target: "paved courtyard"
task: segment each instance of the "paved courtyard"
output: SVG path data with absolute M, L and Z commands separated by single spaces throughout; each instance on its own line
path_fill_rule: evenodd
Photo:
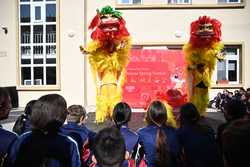
M 144 110 L 140 109 L 133 109 L 132 117 L 130 122 L 129 123 L 129 127 L 134 131 L 144 126 L 144 117 L 145 113 Z M 224 122 L 224 120 L 223 113 L 219 112 L 217 112 L 213 109 L 208 109 L 207 116 L 206 118 L 208 122 L 214 129 L 216 132 L 218 125 L 219 125 Z M 95 113 L 93 112 L 89 112 L 88 114 L 88 118 L 86 122 L 86 125 L 91 129 L 96 132 L 105 127 L 113 125 L 112 121 L 110 120 L 105 121 L 103 124 L 96 124 L 94 120 L 95 120 Z M 6 120 L 0 121 L 0 123 L 5 129 L 12 130 L 14 123 L 17 118 L 23 111 L 22 107 L 21 109 L 15 109 L 11 111 L 8 119 Z

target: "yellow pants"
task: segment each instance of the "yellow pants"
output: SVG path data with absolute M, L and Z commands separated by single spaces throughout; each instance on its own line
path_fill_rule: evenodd
M 103 77 L 101 85 L 100 84 L 98 89 L 97 87 L 96 104 L 96 122 L 98 123 L 102 123 L 104 122 L 106 118 L 112 118 L 112 114 L 114 106 L 122 100 L 122 95 L 120 87 L 117 83 L 116 75 L 115 75 L 112 73 L 108 73 Z

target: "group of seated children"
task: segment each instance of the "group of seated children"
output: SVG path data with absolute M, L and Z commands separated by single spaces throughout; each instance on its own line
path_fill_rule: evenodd
M 179 125 L 177 129 L 167 124 L 168 117 L 165 105 L 160 101 L 153 101 L 147 109 L 145 119 L 146 125 L 135 133 L 129 129 L 128 124 L 131 118 L 131 108 L 127 103 L 123 102 L 118 103 L 114 108 L 112 117 L 113 117 L 114 126 L 102 129 L 97 134 L 88 129 L 84 124 L 87 116 L 85 109 L 80 105 L 73 105 L 67 108 L 66 100 L 60 95 L 56 94 L 50 94 L 40 97 L 38 100 L 30 102 L 25 109 L 25 114 L 20 117 L 13 129 L 18 135 L 0 128 L 0 150 L 1 162 L 0 166 L 15 167 L 22 167 L 26 166 L 33 167 L 128 167 L 220 167 L 238 167 L 238 164 L 248 163 L 246 152 L 242 154 L 241 149 L 247 151 L 249 148 L 250 125 L 247 119 L 232 121 L 223 125 L 223 129 L 220 129 L 219 142 L 217 142 L 214 131 L 208 124 L 204 118 L 200 116 L 195 106 L 191 103 L 187 103 L 180 108 Z M 10 100 L 8 94 L 0 88 L 0 113 L 1 119 L 7 118 L 10 108 Z M 230 103 L 229 109 L 239 110 L 233 106 L 240 104 Z M 241 119 L 245 114 L 241 114 Z

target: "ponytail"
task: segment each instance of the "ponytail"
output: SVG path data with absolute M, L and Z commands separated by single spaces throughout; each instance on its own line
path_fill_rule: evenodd
M 162 167 L 169 167 L 170 161 L 170 152 L 168 147 L 167 138 L 167 137 L 163 129 L 165 127 L 167 119 L 167 111 L 164 104 L 160 101 L 153 101 L 148 108 L 146 119 L 149 124 L 153 124 L 157 126 L 158 127 L 156 137 L 156 154 L 155 165 L 153 166 Z
M 157 131 L 156 142 L 156 155 L 155 166 L 160 167 L 168 167 L 170 163 L 170 158 L 169 149 L 167 143 L 167 138 L 162 128 L 160 126 Z
M 123 102 L 118 102 L 120 103 L 116 104 L 113 110 L 113 112 L 112 116 L 114 123 L 115 121 L 115 126 L 119 129 L 122 127 L 120 126 L 127 124 L 130 120 L 131 116 L 131 112 L 132 112 L 130 107 L 127 103 Z
M 125 123 L 121 122 L 115 122 L 115 126 L 117 129 L 121 129 L 121 126 Z

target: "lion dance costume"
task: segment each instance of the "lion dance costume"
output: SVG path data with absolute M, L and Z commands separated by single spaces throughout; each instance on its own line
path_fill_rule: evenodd
M 188 101 L 192 102 L 197 108 L 200 113 L 203 114 L 205 113 L 208 104 L 209 98 L 209 90 L 211 83 L 211 77 L 216 65 L 216 61 L 224 59 L 221 53 L 223 46 L 221 42 L 221 24 L 218 20 L 209 18 L 208 16 L 202 16 L 204 17 L 199 17 L 199 19 L 191 23 L 190 39 L 188 44 L 184 45 L 184 50 L 186 62 L 186 76 L 188 97 Z
M 106 118 L 111 118 L 113 108 L 116 104 L 122 100 L 122 88 L 125 76 L 125 68 L 128 63 L 129 59 L 129 51 L 131 44 L 130 35 L 125 26 L 125 21 L 122 17 L 120 12 L 115 10 L 111 6 L 107 6 L 103 8 L 102 7 L 101 11 L 97 10 L 97 15 L 94 17 L 89 26 L 89 29 L 92 30 L 91 37 L 92 41 L 88 44 L 87 48 L 81 48 L 82 52 L 88 54 L 88 59 L 91 66 L 91 70 L 96 84 L 96 122 L 100 123 L 104 122 Z

